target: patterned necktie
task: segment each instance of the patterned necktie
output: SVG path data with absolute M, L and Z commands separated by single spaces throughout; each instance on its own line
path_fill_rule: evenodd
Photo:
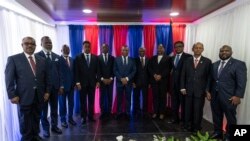
M 104 61 L 106 65 L 108 61 L 107 57 L 107 54 L 104 54 Z
M 50 62 L 51 60 L 50 53 L 48 52 L 47 51 L 46 57 Z
M 177 67 L 180 57 L 179 53 L 178 55 L 176 55 L 174 66 Z
M 65 56 L 66 61 L 68 66 L 70 67 L 69 57 L 67 56 Z
M 143 69 L 144 67 L 145 66 L 143 57 L 141 57 L 141 63 Z
M 221 65 L 218 71 L 217 77 L 219 77 L 224 67 L 225 61 L 221 61 Z
M 124 58 L 124 64 L 122 65 L 126 65 L 127 63 L 126 57 L 122 57 Z
M 32 56 L 30 56 L 28 57 L 32 68 L 33 73 L 35 76 L 36 69 L 36 65 L 34 60 Z
M 89 67 L 90 63 L 89 55 L 87 53 L 86 57 L 87 55 L 87 59 L 86 59 L 88 67 Z
M 195 59 L 194 64 L 195 69 L 198 65 L 199 60 L 197 59 Z

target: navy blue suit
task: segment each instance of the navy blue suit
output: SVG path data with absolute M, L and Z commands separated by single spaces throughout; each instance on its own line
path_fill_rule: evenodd
M 7 63 L 5 71 L 5 79 L 6 87 L 9 99 L 11 99 L 17 96 L 20 98 L 18 107 L 19 113 L 19 117 L 20 131 L 22 135 L 22 141 L 31 141 L 34 136 L 38 136 L 39 132 L 39 126 L 40 114 L 42 106 L 44 99 L 44 94 L 50 92 L 50 81 L 49 76 L 48 67 L 45 60 L 39 56 L 35 55 L 35 59 L 36 65 L 35 76 L 27 58 L 23 52 L 19 54 L 15 55 L 9 57 Z
M 105 113 L 110 114 L 112 109 L 113 95 L 113 80 L 110 85 L 106 85 L 102 82 L 101 78 L 106 79 L 110 79 L 110 78 L 114 79 L 113 67 L 114 65 L 114 57 L 110 55 L 108 55 L 108 61 L 106 62 L 104 61 L 103 54 L 102 54 L 98 56 L 99 62 L 99 67 L 100 73 L 99 73 L 100 91 L 100 106 L 102 114 Z
M 211 104 L 212 112 L 213 116 L 214 128 L 215 133 L 222 134 L 223 132 L 222 128 L 223 120 L 224 113 L 227 119 L 227 133 L 229 133 L 230 132 L 228 126 L 237 124 L 236 115 L 236 110 L 237 106 L 236 105 L 232 105 L 230 100 L 229 100 L 232 96 L 236 96 L 243 99 L 244 95 L 246 86 L 247 76 L 247 71 L 246 64 L 243 62 L 239 60 L 232 58 L 230 58 L 224 67 L 219 76 L 218 75 L 218 70 L 220 63 L 220 61 L 213 63 L 212 72 L 211 83 L 212 81 L 211 98 Z M 228 136 L 228 134 L 225 135 Z
M 127 62 L 126 64 L 123 64 L 123 60 L 122 57 L 118 57 L 115 59 L 114 68 L 114 73 L 116 77 L 117 96 L 117 102 L 118 114 L 121 114 L 122 112 L 122 100 L 124 92 L 125 92 L 126 98 L 126 113 L 128 114 L 130 113 L 131 101 L 132 82 L 134 76 L 136 72 L 136 66 L 132 58 L 128 57 Z M 128 85 L 123 86 L 122 81 L 121 83 L 121 78 L 126 78 L 126 76 L 129 80 L 127 84 Z
M 181 89 L 186 89 L 187 94 L 185 96 L 185 122 L 184 124 L 185 128 L 197 130 L 201 130 L 201 123 L 203 115 L 203 109 L 205 101 L 206 91 L 210 90 L 209 89 L 209 78 L 211 74 L 211 68 L 212 64 L 211 60 L 205 57 L 201 56 L 198 64 L 196 68 L 194 66 L 194 61 L 193 57 L 190 57 L 185 60 L 181 74 Z
M 176 121 L 184 121 L 185 109 L 185 102 L 184 97 L 181 93 L 180 91 L 180 87 L 181 71 L 183 66 L 184 60 L 185 60 L 190 57 L 192 57 L 192 55 L 188 54 L 183 52 L 178 62 L 177 66 L 175 66 L 175 63 L 176 55 L 172 57 L 171 57 L 172 79 L 172 94 L 171 96 L 172 100 L 173 118 Z M 179 119 L 179 108 L 181 108 L 180 117 Z
M 36 54 L 46 59 L 47 63 L 48 61 L 51 77 L 51 81 L 52 87 L 50 92 L 50 96 L 49 100 L 51 112 L 51 124 L 52 128 L 57 127 L 58 123 L 58 91 L 60 87 L 63 87 L 62 76 L 60 71 L 60 67 L 59 60 L 60 56 L 52 52 L 51 53 L 51 57 L 49 60 L 48 56 L 47 58 L 43 51 L 41 51 Z M 48 119 L 47 121 L 48 109 L 48 102 L 46 102 L 43 106 L 41 117 L 41 119 L 43 130 L 48 131 L 50 126 Z
M 73 119 L 72 115 L 73 117 L 74 99 L 74 88 L 75 84 L 74 77 L 74 72 L 73 68 L 74 64 L 73 60 L 70 56 L 68 59 L 69 59 L 69 65 L 65 57 L 61 56 L 59 60 L 60 66 L 60 70 L 63 77 L 63 82 L 64 92 L 63 94 L 59 96 L 59 108 L 61 120 L 61 122 L 66 122 L 67 107 L 66 102 L 66 97 L 68 100 L 68 120 L 72 120 Z

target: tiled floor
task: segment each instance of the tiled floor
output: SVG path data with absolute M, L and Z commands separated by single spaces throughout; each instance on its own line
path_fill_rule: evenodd
M 124 119 L 118 120 L 112 119 L 103 121 L 101 120 L 96 120 L 96 122 L 87 122 L 86 126 L 81 127 L 80 122 L 80 117 L 74 117 L 77 122 L 77 126 L 69 126 L 69 128 L 62 128 L 64 134 L 58 135 L 52 133 L 50 138 L 45 139 L 45 141 L 116 141 L 116 137 L 120 135 L 124 136 L 123 141 L 135 140 L 138 141 L 153 141 L 153 135 L 165 136 L 167 137 L 174 136 L 182 140 L 186 140 L 184 139 L 192 133 L 187 132 L 183 132 L 179 125 L 172 124 L 168 123 L 171 119 L 167 117 L 163 120 L 155 120 L 139 118 L 135 118 L 128 120 Z M 212 132 L 212 124 L 204 120 L 202 122 L 203 127 L 202 131 L 207 131 Z M 98 119 L 99 115 L 96 115 L 96 119 Z M 42 129 L 41 131 L 41 137 L 42 135 Z

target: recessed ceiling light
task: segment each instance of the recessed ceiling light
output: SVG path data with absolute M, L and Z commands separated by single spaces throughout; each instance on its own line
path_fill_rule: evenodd
M 180 14 L 177 12 L 172 12 L 171 11 L 170 16 L 175 17 L 173 16 L 178 16 Z
M 92 13 L 92 10 L 88 9 L 83 9 L 82 12 L 84 13 L 88 13 L 86 14 Z

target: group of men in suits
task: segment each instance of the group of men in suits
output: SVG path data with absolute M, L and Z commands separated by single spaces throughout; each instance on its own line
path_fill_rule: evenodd
M 245 62 L 232 58 L 232 48 L 226 44 L 220 48 L 219 56 L 220 60 L 212 64 L 211 60 L 201 55 L 204 49 L 203 43 L 197 42 L 192 46 L 193 56 L 190 55 L 183 52 L 184 42 L 177 41 L 174 45 L 176 53 L 172 58 L 172 79 L 173 81 L 172 86 L 173 120 L 171 123 L 176 123 L 183 122 L 184 131 L 193 131 L 195 132 L 201 130 L 201 124 L 203 113 L 203 109 L 205 101 L 205 97 L 211 102 L 212 116 L 213 116 L 214 132 L 211 137 L 215 139 L 222 139 L 226 141 L 230 140 L 230 126 L 237 124 L 236 115 L 236 109 L 238 104 L 240 104 L 240 99 L 243 98 L 246 86 L 247 76 L 247 70 Z M 223 138 L 223 119 L 224 113 L 227 120 L 226 133 Z
M 22 135 L 22 141 L 40 141 L 39 132 L 39 124 L 40 118 L 43 129 L 43 134 L 46 138 L 50 136 L 50 124 L 47 118 L 48 112 L 48 104 L 50 104 L 51 112 L 51 131 L 60 134 L 63 132 L 58 126 L 58 98 L 59 100 L 59 113 L 62 127 L 68 128 L 68 122 L 72 125 L 77 125 L 73 119 L 74 95 L 74 87 L 80 91 L 80 105 L 82 121 L 81 124 L 85 125 L 87 120 L 94 123 L 94 109 L 95 89 L 100 87 L 100 95 L 101 119 L 110 117 L 112 108 L 114 76 L 116 79 L 117 101 L 117 120 L 123 115 L 129 118 L 131 107 L 131 92 L 134 91 L 134 114 L 147 115 L 147 108 L 148 88 L 151 87 L 153 94 L 153 105 L 154 111 L 152 115 L 153 120 L 157 117 L 164 120 L 164 115 L 166 103 L 167 86 L 169 82 L 170 73 L 172 76 L 172 91 L 173 123 L 183 122 L 184 131 L 196 131 L 201 130 L 201 122 L 203 114 L 203 108 L 206 96 L 211 103 L 214 125 L 214 130 L 213 138 L 222 138 L 223 133 L 222 128 L 223 114 L 225 114 L 228 122 L 227 131 L 231 130 L 229 125 L 236 124 L 236 109 L 238 104 L 240 104 L 240 98 L 243 98 L 246 85 L 246 66 L 244 62 L 232 58 L 232 48 L 225 44 L 220 50 L 219 56 L 220 60 L 212 64 L 211 60 L 201 55 L 204 49 L 203 44 L 199 42 L 194 44 L 192 50 L 194 54 L 190 55 L 183 52 L 184 42 L 178 41 L 173 45 L 176 53 L 173 57 L 168 57 L 165 53 L 164 47 L 160 44 L 157 48 L 157 54 L 150 59 L 145 56 L 145 48 L 139 48 L 139 56 L 135 59 L 128 57 L 129 49 L 126 45 L 121 48 L 121 56 L 115 58 L 109 54 L 109 48 L 107 44 L 102 44 L 102 52 L 98 57 L 91 53 L 91 44 L 88 40 L 83 42 L 83 52 L 77 56 L 74 61 L 69 56 L 70 51 L 69 46 L 63 44 L 62 51 L 62 57 L 52 52 L 52 44 L 51 40 L 48 36 L 44 36 L 41 40 L 41 44 L 43 50 L 35 54 L 36 42 L 32 37 L 25 37 L 22 41 L 23 53 L 11 56 L 8 59 L 5 72 L 5 79 L 7 91 L 10 101 L 14 104 L 18 104 L 19 117 L 20 123 L 20 131 Z M 125 96 L 125 110 L 122 109 L 123 99 Z M 140 94 L 142 94 L 142 108 L 140 108 Z M 224 139 L 229 138 L 228 131 Z M 65 104 L 68 100 L 68 106 Z

